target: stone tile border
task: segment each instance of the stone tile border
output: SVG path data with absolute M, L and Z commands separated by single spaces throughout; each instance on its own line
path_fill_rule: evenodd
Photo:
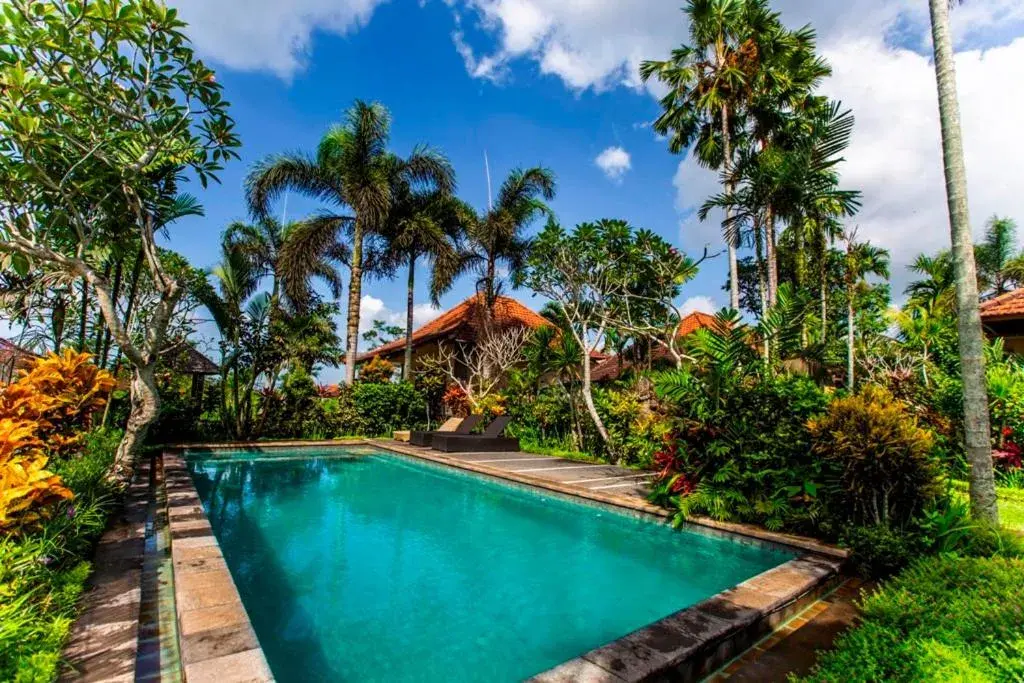
M 535 676 L 530 680 L 539 683 L 622 681 L 698 680 L 706 677 L 804 610 L 837 585 L 848 552 L 807 538 L 771 532 L 749 525 L 717 522 L 706 518 L 691 518 L 688 523 L 717 533 L 734 534 L 759 541 L 804 550 L 806 554 L 767 571 L 721 593 Z M 176 539 L 176 517 L 183 541 L 172 542 L 176 573 L 186 570 L 188 562 L 204 562 L 208 559 L 194 554 L 210 553 L 214 571 L 224 573 L 227 580 L 187 579 L 176 581 L 183 657 L 189 682 L 194 681 L 189 664 L 191 655 L 186 644 L 193 634 L 197 641 L 190 646 L 199 649 L 200 636 L 228 639 L 227 648 L 237 652 L 252 645 L 244 654 L 259 655 L 255 662 L 228 660 L 240 655 L 223 652 L 223 647 L 213 646 L 213 656 L 200 660 L 211 677 L 194 680 L 271 680 L 259 678 L 220 678 L 230 672 L 251 667 L 270 673 L 200 503 L 180 452 L 165 451 L 164 464 L 168 479 L 172 537 Z M 608 505 L 665 520 L 673 513 L 638 497 L 597 491 L 477 463 L 385 439 L 353 439 L 330 441 L 289 441 L 221 444 L 187 444 L 180 448 L 212 451 L 229 449 L 366 445 L 479 474 Z M 210 615 L 214 622 L 189 627 L 186 621 L 198 614 Z M 209 600 L 226 600 L 225 614 L 215 613 Z M 222 620 L 238 625 L 222 632 Z M 170 494 L 172 484 L 182 488 Z M 223 597 L 208 598 L 208 591 Z M 187 543 L 184 552 L 175 548 Z
M 182 663 L 188 683 L 264 683 L 274 679 L 215 537 L 180 451 L 165 450 L 163 455 L 174 578 L 174 589 Z

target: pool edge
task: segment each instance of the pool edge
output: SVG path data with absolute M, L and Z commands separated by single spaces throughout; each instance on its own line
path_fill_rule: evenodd
M 801 551 L 801 555 L 753 577 L 729 589 L 534 676 L 530 680 L 539 683 L 578 681 L 625 681 L 698 680 L 710 674 L 815 602 L 838 584 L 848 552 L 807 538 L 772 532 L 749 525 L 719 522 L 704 518 L 691 518 L 686 524 L 726 535 L 733 535 Z M 176 571 L 179 566 L 179 556 L 175 551 L 175 523 L 179 532 L 198 533 L 211 540 L 221 567 L 237 600 L 242 605 L 185 464 L 183 453 L 188 449 L 274 448 L 364 445 L 497 479 L 667 520 L 673 513 L 642 499 L 600 492 L 448 457 L 442 454 L 383 439 L 350 439 L 331 441 L 238 442 L 226 444 L 183 444 L 164 447 L 164 473 L 183 472 L 185 478 L 173 477 L 185 513 L 171 513 L 172 554 Z M 258 663 L 267 677 L 252 680 L 274 680 L 243 606 L 244 623 L 236 628 L 257 643 Z M 186 637 L 182 636 L 182 661 L 188 662 Z M 202 517 L 201 524 L 194 517 L 197 508 Z M 199 680 L 186 671 L 189 682 Z M 176 579 L 175 594 L 180 594 Z
M 275 680 L 234 582 L 187 468 L 182 449 L 165 448 L 162 453 L 168 512 L 171 558 L 173 570 L 173 588 L 182 666 L 188 683 L 224 683 L 231 681 L 267 683 Z

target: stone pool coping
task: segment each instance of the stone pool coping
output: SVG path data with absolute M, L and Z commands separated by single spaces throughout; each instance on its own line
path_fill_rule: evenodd
M 164 449 L 162 456 L 167 499 L 175 604 L 181 660 L 187 683 L 261 683 L 275 680 L 233 580 L 187 468 L 182 450 Z
M 697 680 L 710 674 L 819 599 L 837 585 L 847 552 L 808 538 L 772 532 L 750 525 L 719 522 L 704 518 L 691 518 L 687 524 L 804 551 L 803 555 L 760 574 L 732 588 L 533 677 L 535 682 Z M 460 459 L 382 439 L 349 439 L 322 441 L 282 441 L 184 444 L 165 447 L 163 454 L 168 499 L 182 659 L 188 681 L 269 681 L 274 680 L 194 487 L 183 456 L 185 449 L 210 451 L 239 449 L 365 445 L 439 464 L 665 520 L 672 517 L 672 512 L 638 497 L 595 491 Z

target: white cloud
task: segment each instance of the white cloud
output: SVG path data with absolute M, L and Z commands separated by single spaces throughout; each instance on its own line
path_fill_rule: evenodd
M 180 15 L 189 25 L 187 32 L 201 56 L 233 69 L 271 72 L 286 80 L 303 69 L 312 46 L 312 36 L 315 31 L 343 34 L 365 25 L 370 19 L 375 8 L 386 0 L 239 0 L 176 0 L 175 5 Z
M 555 75 L 576 91 L 591 88 L 601 90 L 621 84 L 639 87 L 636 69 L 642 59 L 649 57 L 652 46 L 672 47 L 686 34 L 677 5 L 663 0 L 637 0 L 627 3 L 616 0 L 565 1 L 561 0 L 459 0 L 459 4 L 468 8 L 478 17 L 480 27 L 496 39 L 497 46 L 489 57 L 495 64 L 503 65 L 520 58 L 534 60 L 543 74 Z
M 621 181 L 622 177 L 631 167 L 631 160 L 630 155 L 626 150 L 619 146 L 613 146 L 605 149 L 595 158 L 595 163 L 610 180 L 615 181 Z
M 712 298 L 707 296 L 694 296 L 685 300 L 680 311 L 682 316 L 686 316 L 694 312 L 700 312 L 709 314 L 713 314 L 717 312 L 718 308 Z
M 950 245 L 940 139 L 936 88 L 932 64 L 922 56 L 906 50 L 888 50 L 877 41 L 847 41 L 826 52 L 836 71 L 825 90 L 853 109 L 858 121 L 843 171 L 843 183 L 864 192 L 863 209 L 856 219 L 861 235 L 892 251 L 895 281 L 901 291 L 906 278 L 906 266 L 916 253 L 936 250 Z M 1016 138 L 1006 136 L 1007 113 L 1024 110 L 1024 89 L 1019 87 L 1024 70 L 1024 37 L 1008 45 L 988 50 L 961 52 L 956 57 L 972 220 L 977 232 L 992 213 L 1024 217 L 1024 195 L 1020 190 L 1020 179 L 1024 177 L 1024 161 Z
M 388 307 L 383 300 L 370 295 L 363 295 L 360 304 L 360 334 L 372 328 L 374 320 L 381 320 L 388 324 L 401 327 L 405 329 L 407 313 L 404 307 L 400 310 L 393 310 Z M 428 303 L 414 304 L 413 311 L 414 325 L 415 329 L 438 317 L 443 310 Z
M 444 0 L 456 12 L 465 7 L 478 17 L 480 27 L 497 43 L 489 59 L 498 66 L 520 59 L 533 60 L 542 73 L 556 76 L 573 90 L 601 90 L 621 84 L 639 88 L 637 68 L 642 59 L 661 58 L 686 38 L 688 29 L 678 3 L 661 0 L 573 0 Z M 929 44 L 927 5 L 923 0 L 846 0 L 842 2 L 815 0 L 780 0 L 773 5 L 791 27 L 811 23 L 817 30 L 823 44 L 856 37 L 877 36 L 896 29 L 900 39 L 921 49 Z M 985 40 L 995 31 L 1024 20 L 1024 4 L 1017 0 L 973 0 L 953 12 L 954 35 L 963 45 Z M 477 74 L 469 67 L 470 74 L 487 78 L 487 73 Z M 658 93 L 658 86 L 651 85 L 651 92 Z

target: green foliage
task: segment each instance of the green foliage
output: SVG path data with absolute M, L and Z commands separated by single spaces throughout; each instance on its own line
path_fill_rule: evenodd
M 839 638 L 836 649 L 822 655 L 815 670 L 805 681 L 913 681 L 936 680 L 980 681 L 1017 680 L 1024 678 L 1024 614 L 1020 598 L 1024 591 L 1024 560 L 1001 557 L 987 558 L 967 558 L 945 555 L 918 561 L 909 569 L 863 601 L 863 623 Z
M 599 389 L 594 392 L 595 403 L 609 433 L 610 440 L 608 451 L 614 455 L 617 462 L 622 465 L 649 468 L 653 466 L 655 453 L 662 447 L 665 438 L 671 431 L 671 423 L 664 415 L 657 413 L 644 399 L 638 386 L 632 386 L 621 390 Z
M 809 421 L 808 427 L 813 440 L 811 453 L 825 464 L 826 477 L 833 494 L 828 505 L 830 516 L 857 524 L 903 526 L 919 514 L 926 504 L 939 496 L 939 471 L 931 457 L 932 436 L 929 432 L 920 428 L 903 403 L 897 400 L 885 389 L 876 385 L 867 385 L 857 395 L 833 399 L 826 415 Z
M 381 384 L 390 382 L 394 374 L 394 365 L 389 361 L 381 357 L 376 356 L 362 366 L 360 370 L 359 379 L 361 383 L 372 383 Z
M 352 389 L 352 398 L 359 421 L 359 433 L 369 436 L 389 435 L 396 430 L 414 428 L 426 422 L 426 403 L 423 396 L 408 381 L 388 384 L 357 383 Z
M 91 432 L 86 435 L 81 455 L 60 461 L 55 469 L 76 494 L 75 500 L 63 507 L 60 513 L 45 521 L 38 532 L 21 538 L 0 539 L 0 681 L 48 681 L 55 680 L 60 657 L 76 612 L 76 604 L 90 570 L 89 562 L 84 561 L 105 525 L 114 499 L 104 476 L 112 463 L 120 432 Z
M 681 519 L 691 514 L 706 514 L 716 519 L 755 522 L 773 528 L 806 526 L 815 515 L 822 463 L 811 455 L 811 439 L 805 423 L 826 411 L 827 395 L 806 377 L 714 372 L 709 369 L 671 371 L 656 377 L 657 395 L 670 405 L 676 417 L 674 455 L 658 459 L 663 471 L 654 493 L 655 498 L 678 507 Z M 690 491 L 673 491 L 675 474 L 682 474 L 695 487 Z M 708 378 L 718 383 L 714 390 L 708 391 Z
M 851 550 L 851 569 L 866 577 L 888 577 L 902 570 L 914 559 L 926 553 L 928 549 L 923 538 L 914 530 L 904 530 L 884 525 L 869 525 L 865 526 L 851 526 L 845 529 L 839 537 L 839 544 Z

